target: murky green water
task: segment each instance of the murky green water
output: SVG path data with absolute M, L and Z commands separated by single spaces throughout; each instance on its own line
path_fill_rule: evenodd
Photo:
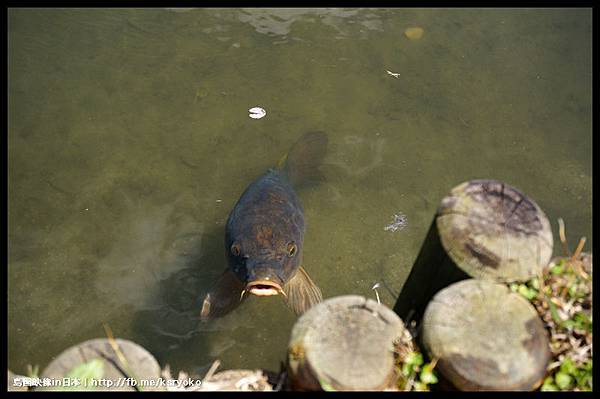
M 392 306 L 422 243 L 439 201 L 453 186 L 472 178 L 496 178 L 518 187 L 537 201 L 548 215 L 557 238 L 557 217 L 564 218 L 572 247 L 583 234 L 591 242 L 591 10 L 494 9 L 357 9 L 201 10 L 129 9 L 76 10 L 10 9 L 9 21 L 9 368 L 23 374 L 28 363 L 44 366 L 66 347 L 87 339 L 104 336 L 103 323 L 108 323 L 117 336 L 137 341 L 155 354 L 160 363 L 202 375 L 216 357 L 224 368 L 278 368 L 295 318 L 279 298 L 252 298 L 223 319 L 201 326 L 197 319 L 203 294 L 225 266 L 223 235 L 227 214 L 247 184 L 277 162 L 297 137 L 308 130 L 324 130 L 331 144 L 324 169 L 328 181 L 300 193 L 306 210 L 305 266 L 326 297 L 354 293 L 373 297 L 372 284 L 384 281 L 390 290 L 380 289 L 381 301 Z M 383 230 L 397 213 L 405 214 L 409 225 L 395 232 Z M 426 31 L 420 40 L 407 40 L 403 31 L 414 25 Z M 248 108 L 265 107 L 268 116 L 258 120 L 248 118 Z

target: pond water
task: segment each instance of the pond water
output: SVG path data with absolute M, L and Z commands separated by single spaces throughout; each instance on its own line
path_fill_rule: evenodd
M 376 298 L 371 286 L 380 281 L 380 301 L 392 307 L 416 257 L 441 198 L 460 182 L 477 178 L 500 179 L 530 195 L 548 215 L 555 238 L 555 254 L 561 254 L 556 218 L 564 218 L 571 247 L 583 235 L 591 248 L 591 96 L 592 92 L 591 9 L 9 9 L 9 105 L 8 154 L 9 158 L 8 365 L 13 372 L 25 373 L 27 364 L 45 366 L 64 349 L 84 340 L 105 336 L 103 322 L 119 337 L 137 342 L 152 352 L 161 364 L 203 375 L 216 358 L 224 368 L 279 368 L 295 318 L 279 297 L 251 298 L 226 317 L 202 325 L 198 320 L 202 297 L 225 267 L 223 239 L 226 216 L 247 184 L 279 161 L 299 135 L 310 130 L 326 131 L 330 143 L 323 170 L 326 180 L 300 192 L 307 225 L 304 249 L 304 266 L 326 297 L 352 293 Z M 421 39 L 409 39 L 403 32 L 412 26 L 424 29 Z M 264 107 L 267 116 L 253 120 L 247 113 L 251 107 Z

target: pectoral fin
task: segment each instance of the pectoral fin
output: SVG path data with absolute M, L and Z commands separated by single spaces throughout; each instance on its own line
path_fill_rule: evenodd
M 245 286 L 228 268 L 219 278 L 209 293 L 205 296 L 201 312 L 201 318 L 203 321 L 214 317 L 219 317 L 228 313 L 237 307 L 243 299 L 242 293 Z
M 284 285 L 283 290 L 286 295 L 285 299 L 288 306 L 298 315 L 302 314 L 314 305 L 322 301 L 322 294 L 318 286 L 315 285 L 304 269 L 300 267 L 297 273 Z

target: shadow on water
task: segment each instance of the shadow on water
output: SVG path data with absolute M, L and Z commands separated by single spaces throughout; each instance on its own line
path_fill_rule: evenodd
M 442 289 L 453 283 L 470 278 L 467 274 L 457 267 L 447 254 L 442 245 L 438 230 L 435 215 L 424 240 L 416 260 L 407 279 L 404 284 L 394 306 L 393 310 L 407 323 L 413 320 L 419 323 L 431 298 Z
M 264 367 L 274 369 L 283 358 L 288 337 L 288 332 L 296 318 L 280 298 L 267 299 L 249 298 L 238 308 L 222 317 L 203 322 L 199 319 L 203 299 L 227 266 L 223 242 L 224 236 L 224 226 L 220 225 L 202 233 L 184 233 L 178 236 L 171 247 L 178 248 L 171 258 L 175 264 L 166 268 L 174 271 L 156 278 L 153 289 L 152 305 L 139 309 L 132 315 L 131 332 L 133 339 L 152 353 L 163 368 L 168 364 L 174 376 L 180 369 L 198 377 L 203 377 L 215 360 L 221 360 L 221 368 L 243 368 Z M 265 351 L 269 351 L 269 360 L 260 365 L 255 362 L 256 357 Z M 283 327 L 283 334 L 272 335 L 274 328 Z M 178 245 L 177 240 L 185 245 Z
M 187 237 L 191 234 L 182 234 L 177 240 L 186 240 L 187 251 L 184 249 L 176 255 L 177 262 L 181 262 L 182 268 L 157 281 L 157 298 L 154 307 L 136 312 L 132 322 L 132 329 L 139 342 L 155 356 L 163 367 L 168 362 L 174 371 L 179 367 L 191 366 L 191 370 L 201 373 L 210 366 L 209 354 L 215 354 L 212 340 L 206 335 L 212 331 L 220 329 L 219 320 L 208 322 L 201 322 L 199 317 L 203 298 L 226 266 L 223 245 L 224 227 L 220 226 L 200 236 Z M 193 364 L 179 364 L 187 360 L 191 360 Z

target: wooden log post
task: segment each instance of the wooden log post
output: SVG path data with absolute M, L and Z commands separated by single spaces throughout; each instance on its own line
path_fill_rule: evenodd
M 453 283 L 471 277 L 503 282 L 522 281 L 537 275 L 549 262 L 553 248 L 553 240 L 550 225 L 546 216 L 536 203 L 515 188 L 497 180 L 472 180 L 456 186 L 441 202 L 424 243 L 394 307 L 394 311 L 407 323 L 412 319 L 419 320 L 428 302 L 437 291 Z
M 520 295 L 509 290 L 506 285 L 483 280 L 469 279 L 451 285 L 436 294 L 426 309 L 422 325 L 422 343 L 430 358 L 437 359 L 436 370 L 458 390 L 533 390 L 541 384 L 551 355 L 548 334 L 534 307 Z
M 288 363 L 289 383 L 292 390 L 394 390 L 397 378 L 394 362 L 394 351 L 401 347 L 408 346 L 412 347 L 412 338 L 397 315 L 388 308 L 370 299 L 354 295 L 331 298 L 313 307 L 298 319 L 293 328 L 288 348 Z
M 502 282 L 524 281 L 539 274 L 548 263 L 553 252 L 553 239 L 550 224 L 544 213 L 536 203 L 515 188 L 495 180 L 475 180 L 458 185 L 442 201 L 437 213 L 437 224 L 443 246 L 454 262 L 470 276 Z
M 54 381 L 62 381 L 66 376 L 71 382 L 74 377 L 74 370 L 81 366 L 88 367 L 88 371 L 80 373 L 87 376 L 86 381 L 79 381 L 80 385 L 62 386 L 52 386 L 36 388 L 36 390 L 72 390 L 85 391 L 89 390 L 106 391 L 164 390 L 164 386 L 152 386 L 148 385 L 140 388 L 141 380 L 158 382 L 161 376 L 161 369 L 155 358 L 142 347 L 135 343 L 127 340 L 119 339 L 114 340 L 119 349 L 120 353 L 116 352 L 108 339 L 104 338 L 99 338 L 86 341 L 65 350 L 48 365 L 41 374 L 41 378 L 49 378 Z M 116 381 L 121 381 L 123 385 L 118 385 Z M 131 376 L 137 381 L 128 380 Z

